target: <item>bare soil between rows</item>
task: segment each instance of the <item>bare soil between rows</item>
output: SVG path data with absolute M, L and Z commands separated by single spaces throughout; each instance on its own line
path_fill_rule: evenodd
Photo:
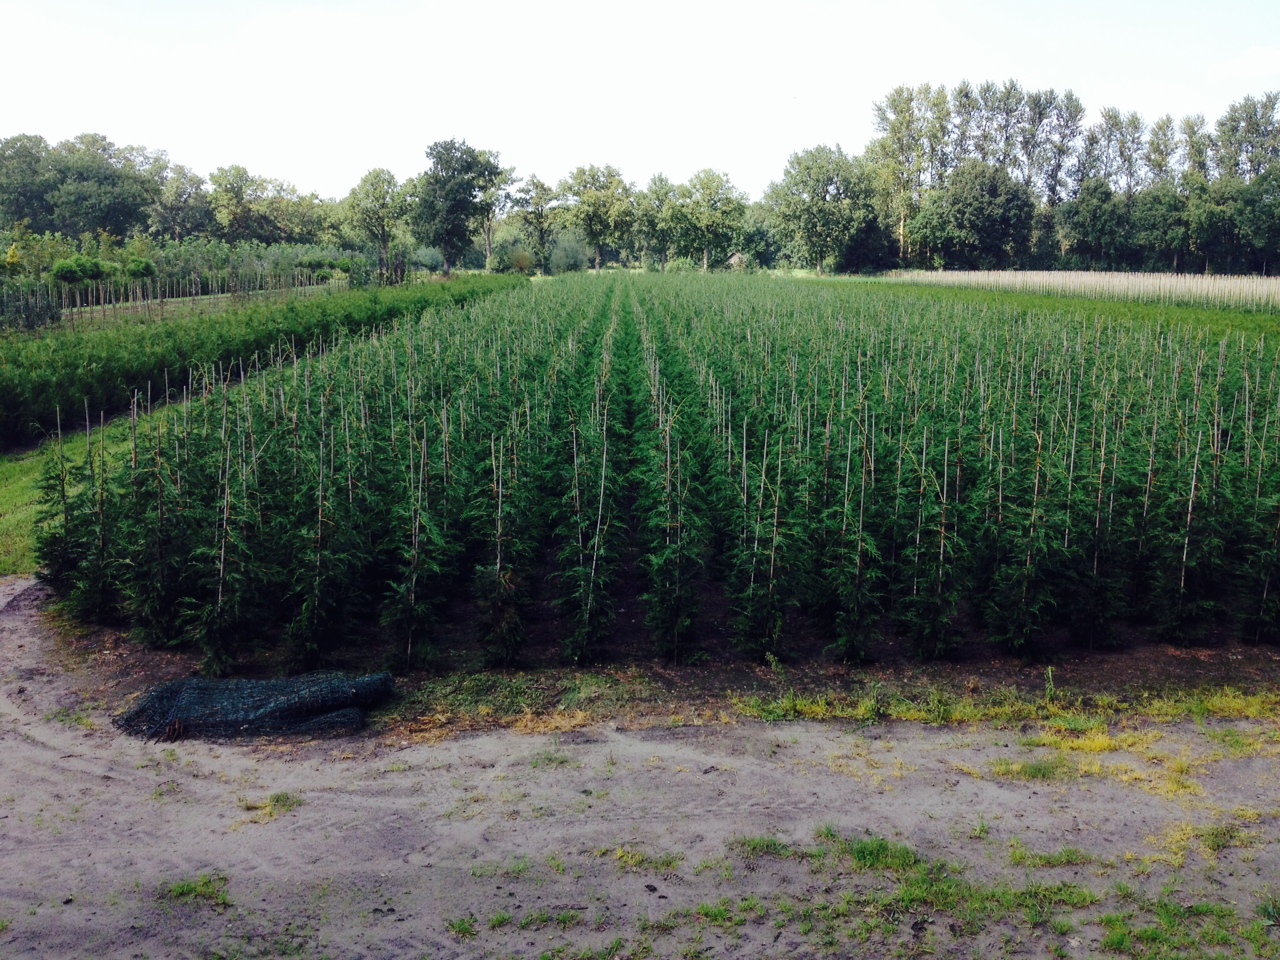
M 29 579 L 0 581 L 0 957 L 435 957 L 645 956 L 768 957 L 841 956 L 1094 956 L 1110 930 L 1101 918 L 1158 900 L 1228 909 L 1248 924 L 1280 876 L 1280 731 L 1272 720 L 1137 727 L 1128 746 L 1104 755 L 1102 773 L 1024 781 L 996 774 L 1002 763 L 1027 763 L 1045 755 L 1019 730 L 891 724 L 715 722 L 676 725 L 655 715 L 622 716 L 558 735 L 486 730 L 423 743 L 384 727 L 341 740 L 152 744 L 124 737 L 109 722 L 128 694 L 191 670 L 191 659 L 112 645 L 91 654 L 59 638 L 43 609 L 47 595 Z M 1062 923 L 1018 915 L 967 921 L 930 908 L 879 916 L 866 905 L 902 878 L 840 862 L 748 855 L 735 839 L 771 837 L 794 847 L 812 846 L 824 826 L 850 838 L 884 837 L 982 887 L 1076 884 L 1100 898 L 1088 908 L 1050 910 Z M 1015 863 L 1017 849 L 1051 853 L 1067 845 L 1087 855 L 1085 862 L 1047 868 Z M 204 876 L 219 896 L 174 897 L 172 885 Z M 1280 939 L 1269 929 L 1241 955 L 1276 955 Z M 669 678 L 673 698 L 695 703 L 694 685 Z M 1225 846 L 1201 842 L 1224 828 Z M 282 793 L 302 804 L 269 806 Z

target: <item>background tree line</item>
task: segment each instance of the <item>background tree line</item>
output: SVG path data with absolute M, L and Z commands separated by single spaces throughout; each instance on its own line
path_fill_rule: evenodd
M 1088 125 L 1084 106 L 1071 91 L 1025 90 L 1011 79 L 1003 84 L 897 87 L 874 108 L 878 137 L 865 153 L 874 168 L 878 212 L 893 231 L 897 257 L 904 265 L 985 268 L 1017 267 L 1246 273 L 1274 273 L 1280 249 L 1280 92 L 1244 97 L 1211 126 L 1198 114 L 1176 121 L 1169 113 L 1148 124 L 1138 114 L 1107 107 Z
M 450 139 L 428 147 L 426 171 L 401 183 L 388 169 L 373 169 L 341 200 L 326 200 L 237 166 L 218 168 L 207 180 L 158 151 L 118 146 L 92 133 L 50 146 L 41 136 L 21 135 L 0 141 L 0 269 L 8 278 L 49 279 L 55 266 L 79 256 L 99 260 L 118 273 L 214 271 L 233 258 L 309 264 L 316 271 L 337 269 L 341 262 L 381 283 L 400 282 L 414 270 L 480 269 L 553 273 L 617 263 L 659 270 L 799 266 L 825 271 L 868 271 L 903 266 L 982 269 L 1053 268 L 1274 274 L 1280 251 L 1280 92 L 1242 98 L 1212 125 L 1202 116 L 1144 118 L 1108 106 L 1089 124 L 1084 105 L 1071 91 L 1025 90 L 1013 79 L 1001 84 L 897 87 L 873 107 L 878 136 L 859 157 L 825 145 L 793 153 L 781 177 L 754 203 L 721 172 L 706 168 L 679 184 L 658 173 L 640 189 L 613 166 L 582 165 L 556 184 L 502 166 L 499 153 Z M 288 256 L 265 253 L 292 246 Z
M 679 184 L 658 173 L 640 189 L 613 166 L 583 165 L 555 185 L 501 166 L 498 154 L 451 141 L 431 147 L 432 171 L 402 185 L 385 169 L 369 173 L 346 203 L 378 213 L 364 228 L 364 240 L 388 245 L 401 229 L 423 246 L 448 252 L 446 261 L 495 270 L 558 272 L 613 263 L 656 270 L 793 266 L 848 272 L 904 266 L 975 269 L 1021 268 L 1274 274 L 1280 251 L 1280 92 L 1242 99 L 1211 126 L 1199 115 L 1145 122 L 1138 115 L 1107 107 L 1088 125 L 1083 104 L 1071 91 L 1025 90 L 1011 79 L 1003 84 L 897 87 L 874 107 L 878 136 L 859 157 L 825 145 L 797 152 L 760 200 L 753 202 L 721 172 L 706 168 Z M 455 191 L 453 213 L 440 203 L 424 204 L 445 182 L 468 185 Z

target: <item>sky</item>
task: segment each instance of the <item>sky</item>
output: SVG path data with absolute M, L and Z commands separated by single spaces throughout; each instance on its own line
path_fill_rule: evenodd
M 678 183 L 704 167 L 720 170 L 753 199 L 780 177 L 791 153 L 824 143 L 859 154 L 874 136 L 873 105 L 895 86 L 1016 79 L 1026 88 L 1073 89 L 1094 119 L 1104 105 L 1140 113 L 1147 120 L 1202 112 L 1212 123 L 1234 100 L 1280 88 L 1280 0 L 1078 0 L 1060 5 L 1022 0 L 914 0 L 903 4 L 796 0 L 781 3 L 650 0 L 633 4 L 494 0 L 481 4 L 364 0 L 0 0 L 0 25 L 6 35 L 0 138 L 28 132 L 55 142 L 85 132 L 103 133 L 116 143 L 159 149 L 204 175 L 232 163 L 326 197 L 343 197 L 370 168 L 386 167 L 402 180 L 426 169 L 425 148 L 451 138 L 500 153 L 503 164 L 553 183 L 581 164 L 613 165 L 640 187 L 659 171 Z

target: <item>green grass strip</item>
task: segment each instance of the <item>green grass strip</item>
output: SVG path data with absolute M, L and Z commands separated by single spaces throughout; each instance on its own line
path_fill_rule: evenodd
M 1217 335 L 1244 334 L 1253 337 L 1280 333 L 1280 314 L 1241 308 L 1149 303 L 1073 296 L 1069 294 L 1037 294 L 985 289 L 933 286 L 902 280 L 827 279 L 820 282 L 837 286 L 858 283 L 874 286 L 877 290 L 915 299 L 1017 310 L 1029 314 L 1052 314 L 1088 323 L 1099 321 L 1124 321 L 1161 327 L 1200 330 Z
M 43 458 L 38 451 L 0 460 L 0 576 L 34 573 L 35 524 L 38 511 L 38 484 Z

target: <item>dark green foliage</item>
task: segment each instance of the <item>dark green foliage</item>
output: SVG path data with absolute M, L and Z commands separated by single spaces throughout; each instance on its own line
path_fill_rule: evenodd
M 1200 642 L 1230 614 L 1252 641 L 1276 641 L 1280 562 L 1280 477 L 1275 416 L 1280 358 L 1269 339 L 1045 313 L 997 298 L 986 304 L 897 288 L 742 277 L 591 277 L 561 280 L 400 324 L 244 380 L 208 370 L 191 381 L 195 402 L 140 418 L 128 449 L 114 453 L 96 441 L 83 465 L 50 455 L 41 556 L 48 577 L 85 616 L 125 618 L 147 642 L 197 644 L 214 673 L 257 644 L 281 642 L 290 663 L 306 667 L 361 641 L 374 623 L 395 639 L 397 664 L 429 661 L 439 652 L 510 665 L 558 608 L 555 636 L 567 661 L 588 661 L 616 642 L 621 590 L 638 580 L 643 620 L 659 653 L 679 661 L 693 655 L 706 607 L 731 608 L 733 636 L 746 656 L 781 659 L 795 652 L 797 628 L 848 660 L 868 654 L 883 627 L 922 659 L 949 655 L 964 636 L 983 636 L 1026 657 L 1041 654 L 1050 635 L 1103 646 L 1137 623 L 1174 642 Z
M 627 444 L 635 417 L 627 374 L 631 369 L 633 328 L 613 293 L 599 303 L 586 337 L 595 348 L 574 358 L 574 384 L 563 395 L 564 404 L 554 413 L 559 430 L 564 495 L 557 525 L 562 594 L 560 602 L 573 621 L 573 630 L 563 641 L 566 658 L 578 663 L 606 636 L 615 616 L 609 588 L 616 575 L 621 483 L 627 477 L 630 455 Z
M 146 168 L 155 159 L 128 148 L 121 149 L 101 135 L 87 133 L 42 150 L 43 141 L 38 138 L 14 138 L 29 144 L 34 139 L 40 145 L 27 154 L 35 163 L 21 180 L 10 187 L 22 192 L 34 188 L 44 194 L 26 208 L 36 215 L 32 225 L 36 230 L 53 229 L 70 236 L 103 232 L 121 237 L 126 236 L 144 222 L 146 209 L 158 196 L 160 183 Z M 0 175 L 0 195 L 7 192 L 6 176 Z M 11 141 L 5 141 L 0 155 L 5 154 Z
M 444 573 L 451 563 L 454 553 L 439 524 L 424 508 L 422 495 L 426 477 L 422 470 L 416 488 L 411 477 L 408 488 L 398 502 L 392 518 L 392 573 L 388 582 L 388 596 L 381 615 L 381 624 L 402 642 L 405 663 L 410 666 L 430 660 L 435 651 L 433 634 L 436 620 L 436 609 L 444 590 Z
M 157 271 L 155 262 L 146 258 L 130 256 L 124 264 L 124 275 L 131 280 L 140 280 L 156 277 Z
M 74 311 L 67 318 L 71 326 L 149 322 L 165 316 L 165 302 L 177 299 L 185 302 L 167 307 L 182 312 L 210 312 L 218 307 L 204 300 L 207 296 L 311 289 L 331 283 L 340 257 L 346 268 L 338 282 L 359 288 L 368 272 L 366 258 L 349 252 L 344 256 L 336 247 L 277 243 L 269 246 L 256 241 L 226 242 L 205 237 L 165 238 L 134 236 L 123 242 L 109 235 L 82 235 L 78 240 L 56 233 L 33 234 L 20 224 L 8 233 L 0 232 L 0 327 L 34 328 L 57 321 L 60 311 Z M 33 298 L 37 305 L 52 305 L 52 315 L 32 315 Z M 403 269 L 392 277 L 398 284 L 404 280 Z
M 66 463 L 55 444 L 47 474 L 41 556 L 48 578 L 64 592 L 73 610 L 96 620 L 124 614 L 139 638 L 152 644 L 193 643 L 205 653 L 207 671 L 217 673 L 264 635 L 284 637 L 287 660 L 306 667 L 348 638 L 358 618 L 373 609 L 403 636 L 408 657 L 415 643 L 428 645 L 432 607 L 441 587 L 436 575 L 451 562 L 433 505 L 429 457 L 422 454 L 424 428 L 374 439 L 370 412 L 348 393 L 336 396 L 322 385 L 325 360 L 300 358 L 284 373 L 260 374 L 251 387 L 238 388 L 220 377 L 193 380 L 205 402 L 141 419 L 124 460 L 113 462 L 99 441 L 82 467 Z M 413 454 L 412 473 L 373 453 L 380 441 Z M 426 287 L 476 294 L 496 288 L 494 283 Z M 370 585 L 362 575 L 371 568 L 386 572 L 389 582 Z
M 934 265 L 965 269 L 993 270 L 1021 265 L 1029 253 L 1035 201 L 1029 188 L 1013 179 L 1005 169 L 970 159 L 952 172 L 946 188 L 931 192 L 921 211 L 910 225 L 911 233 L 922 246 L 926 260 Z
M 634 299 L 629 304 L 638 337 L 633 345 L 631 395 L 637 398 L 634 439 L 636 509 L 641 521 L 639 539 L 643 553 L 641 562 L 646 582 L 647 624 L 659 652 L 677 662 L 691 654 L 689 636 L 698 607 L 698 589 L 703 577 L 704 559 L 710 548 L 708 533 L 716 512 L 707 481 L 712 453 L 706 431 L 685 418 L 681 400 L 693 386 L 688 370 L 677 358 L 674 351 Z
M 547 264 L 552 274 L 559 274 L 581 272 L 586 269 L 589 263 L 589 252 L 585 244 L 577 234 L 566 232 L 557 238 L 551 250 Z
M 1249 642 L 1280 643 L 1280 511 L 1274 503 L 1269 503 L 1256 516 L 1248 548 L 1251 558 L 1248 564 L 1249 575 L 1243 636 Z
M 776 654 L 782 651 L 786 590 L 784 582 L 787 572 L 789 510 L 784 510 L 787 489 L 783 481 L 784 452 L 781 438 L 776 440 L 776 450 L 766 429 L 760 450 L 755 455 L 745 443 L 743 461 L 744 494 L 741 517 L 742 536 L 734 560 L 737 576 L 736 592 L 737 636 L 741 649 L 752 655 Z
M 84 462 L 76 466 L 67 462 L 60 443 L 54 443 L 41 485 L 44 503 L 41 519 L 43 528 L 59 530 L 60 536 L 40 541 L 37 554 L 48 581 L 62 592 L 67 610 L 77 617 L 96 622 L 111 622 L 119 618 L 121 597 L 119 571 L 122 553 L 120 515 L 127 507 L 111 481 L 111 467 L 104 445 L 89 441 Z
M 1067 264 L 1080 269 L 1093 269 L 1128 265 L 1134 255 L 1131 198 L 1116 194 L 1104 179 L 1094 178 L 1084 182 L 1075 198 L 1063 204 L 1057 215 L 1060 234 L 1068 251 Z
M 101 265 L 96 261 L 80 255 L 56 262 L 50 270 L 50 277 L 56 282 L 66 284 L 74 284 L 96 278 L 90 275 L 95 272 L 100 278 L 101 274 Z
M 484 565 L 476 568 L 474 581 L 476 602 L 480 613 L 480 623 L 485 632 L 483 642 L 490 663 L 501 666 L 511 665 L 518 660 L 525 634 L 520 605 L 524 598 L 523 584 L 514 568 Z
M 24 280 L 9 280 L 0 275 L 0 331 L 7 327 L 22 330 L 33 330 L 58 323 L 62 316 L 59 300 L 46 284 Z
M 499 273 L 515 273 L 523 275 L 531 274 L 535 265 L 535 259 L 533 253 L 521 244 L 503 242 L 496 245 L 486 267 L 490 272 Z

